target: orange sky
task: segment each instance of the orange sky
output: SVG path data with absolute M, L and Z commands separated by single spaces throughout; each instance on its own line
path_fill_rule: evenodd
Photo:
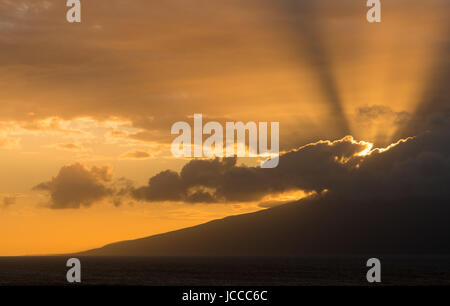
M 416 109 L 443 51 L 441 45 L 446 37 L 446 13 L 449 5 L 444 0 L 416 1 L 383 1 L 381 24 L 368 24 L 364 1 L 314 1 L 314 5 L 295 6 L 292 1 L 246 0 L 215 1 L 207 0 L 130 1 L 110 0 L 83 1 L 82 24 L 66 23 L 64 1 L 48 0 L 0 0 L 0 231 L 0 256 L 71 252 L 100 246 L 109 242 L 140 237 L 193 225 L 213 219 L 260 209 L 259 202 L 226 204 L 148 203 L 125 198 L 119 208 L 106 199 L 78 209 L 51 209 L 49 195 L 32 187 L 56 177 L 63 166 L 81 162 L 87 169 L 108 165 L 114 180 L 124 177 L 136 186 L 145 185 L 150 177 L 166 169 L 180 170 L 187 160 L 173 158 L 170 153 L 170 125 L 196 113 L 218 120 L 280 122 L 280 145 L 285 151 L 322 139 L 338 139 L 348 134 L 382 147 L 396 141 L 399 131 Z M 286 200 L 305 196 L 294 190 L 294 195 L 273 195 L 273 199 Z

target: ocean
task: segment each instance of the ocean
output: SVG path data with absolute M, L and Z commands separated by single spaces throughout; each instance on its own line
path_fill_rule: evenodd
M 367 285 L 366 274 L 369 268 L 365 266 L 368 257 L 323 257 L 269 258 L 265 257 L 225 258 L 206 258 L 202 257 L 188 258 L 166 257 L 80 257 L 82 285 L 157 286 L 261 286 L 358 285 Z M 379 256 L 381 264 L 382 285 L 450 285 L 450 256 Z M 69 257 L 0 257 L 0 286 L 46 286 L 68 285 L 66 278 L 66 262 Z

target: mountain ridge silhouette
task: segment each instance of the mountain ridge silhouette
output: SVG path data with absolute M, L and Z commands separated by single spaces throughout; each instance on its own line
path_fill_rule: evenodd
M 226 217 L 198 225 L 178 230 L 137 239 L 112 243 L 99 248 L 76 253 L 80 256 L 292 256 L 315 255 L 416 254 L 450 254 L 450 226 L 449 222 L 450 210 L 446 204 L 438 199 L 425 199 L 406 197 L 399 204 L 397 197 L 394 202 L 386 201 L 380 203 L 375 195 L 371 201 L 353 201 L 342 197 L 324 196 L 315 196 L 306 199 L 251 213 Z

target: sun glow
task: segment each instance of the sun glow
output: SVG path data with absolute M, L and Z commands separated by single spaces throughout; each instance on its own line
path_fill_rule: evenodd
M 396 142 L 389 145 L 383 148 L 373 148 L 375 144 L 368 142 L 362 141 L 358 142 L 361 144 L 365 144 L 366 148 L 362 151 L 356 154 L 356 156 L 368 156 L 372 154 L 374 152 L 381 153 L 385 152 L 398 145 L 402 143 L 404 143 L 412 139 L 414 139 L 414 137 L 406 137 L 408 138 L 401 139 Z

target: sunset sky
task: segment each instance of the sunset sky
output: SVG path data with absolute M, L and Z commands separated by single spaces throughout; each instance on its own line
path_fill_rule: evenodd
M 177 194 L 170 175 L 182 170 L 188 173 L 189 158 L 173 158 L 170 149 L 172 124 L 178 121 L 192 122 L 193 113 L 202 113 L 205 121 L 280 122 L 280 147 L 285 152 L 308 149 L 314 144 L 334 148 L 344 143 L 352 146 L 351 154 L 336 155 L 335 163 L 345 163 L 357 155 L 356 168 L 370 154 L 382 154 L 429 130 L 427 116 L 444 113 L 448 106 L 447 86 L 448 82 L 448 13 L 450 4 L 447 0 L 409 1 L 382 1 L 382 23 L 367 23 L 365 0 L 318 0 L 312 1 L 276 0 L 173 0 L 159 1 L 137 0 L 82 0 L 82 24 L 67 23 L 65 0 L 0 0 L 0 232 L 0 256 L 73 252 L 101 246 L 111 242 L 142 237 L 194 225 L 225 216 L 251 212 L 304 197 L 311 193 L 327 191 L 325 187 L 302 188 L 308 184 L 271 185 L 265 190 L 243 190 L 242 194 L 217 191 L 209 200 L 197 200 Z M 228 165 L 210 163 L 221 174 Z M 205 187 L 200 178 L 188 186 Z M 251 160 L 238 159 L 237 164 L 253 165 Z

